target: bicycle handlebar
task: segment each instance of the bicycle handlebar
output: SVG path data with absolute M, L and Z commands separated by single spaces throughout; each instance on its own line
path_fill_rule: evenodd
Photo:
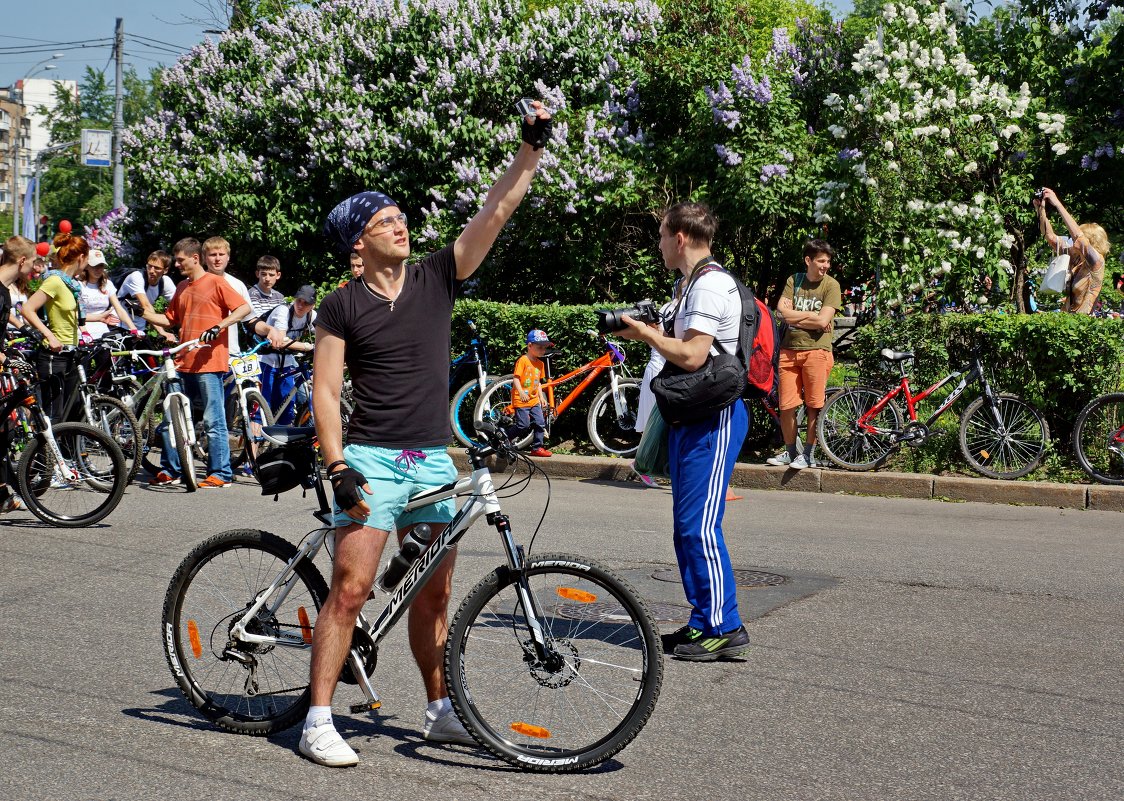
M 160 350 L 136 350 L 112 351 L 111 355 L 117 357 L 128 356 L 133 358 L 141 356 L 149 356 L 164 357 L 176 354 L 186 349 L 205 346 L 209 343 L 202 343 L 200 339 L 193 339 L 173 347 Z

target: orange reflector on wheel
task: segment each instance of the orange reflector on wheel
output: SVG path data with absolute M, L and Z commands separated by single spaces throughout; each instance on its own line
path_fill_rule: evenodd
M 984 459 L 988 459 L 990 458 L 990 454 L 989 452 L 985 450 L 981 450 L 981 455 Z
M 511 729 L 520 734 L 530 737 L 541 739 L 549 739 L 552 735 L 549 730 L 540 726 L 522 722 L 516 722 L 511 724 Z
M 305 607 L 301 606 L 297 609 L 297 614 L 301 629 L 302 638 L 306 644 L 312 644 L 312 629 L 309 617 Z
M 564 587 L 559 587 L 556 591 L 559 596 L 568 600 L 583 603 L 592 603 L 597 600 L 597 596 L 588 592 L 574 588 Z
M 197 658 L 202 657 L 202 647 L 198 627 L 194 620 L 187 621 L 187 629 L 190 643 L 193 655 Z

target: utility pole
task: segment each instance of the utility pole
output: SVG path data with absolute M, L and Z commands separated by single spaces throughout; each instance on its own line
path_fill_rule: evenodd
M 124 174 L 122 157 L 123 113 L 123 61 L 124 33 L 123 18 L 116 18 L 115 43 L 116 78 L 115 83 L 115 106 L 113 124 L 113 206 L 115 210 L 124 207 Z
M 23 96 L 16 103 L 14 93 L 9 93 L 9 97 L 13 102 L 13 111 L 11 115 L 11 127 L 9 135 L 11 162 L 11 202 L 13 218 L 13 236 L 20 236 L 19 195 L 19 150 Z

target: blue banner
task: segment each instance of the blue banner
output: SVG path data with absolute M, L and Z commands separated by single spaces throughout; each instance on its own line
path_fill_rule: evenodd
M 36 178 L 32 177 L 28 182 L 24 198 L 23 208 L 22 235 L 33 242 L 37 240 L 37 218 L 35 214 L 34 202 L 36 187 Z

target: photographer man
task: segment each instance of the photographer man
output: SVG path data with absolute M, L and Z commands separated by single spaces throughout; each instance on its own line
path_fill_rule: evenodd
M 362 257 L 363 273 L 323 299 L 317 320 L 313 388 L 314 413 L 321 452 L 334 488 L 336 550 L 329 595 L 316 622 L 311 659 L 311 704 L 299 745 L 300 753 L 318 764 L 341 767 L 358 763 L 356 754 L 334 728 L 330 705 L 340 670 L 349 651 L 357 613 L 369 596 L 388 534 L 396 532 L 399 542 L 420 523 L 430 524 L 435 539 L 452 518 L 456 507 L 451 499 L 407 515 L 402 513 L 410 495 L 455 481 L 457 472 L 445 449 L 450 437 L 447 400 L 452 308 L 457 285 L 474 274 L 529 188 L 553 126 L 545 108 L 538 102 L 522 123 L 522 145 L 506 172 L 491 186 L 483 205 L 453 243 L 407 267 L 410 245 L 406 216 L 396 202 L 381 192 L 362 192 L 340 203 L 328 216 L 324 231 L 342 253 L 354 251 Z M 411 649 L 421 672 L 429 703 L 424 716 L 422 737 L 433 742 L 475 744 L 453 712 L 442 674 L 453 560 L 449 557 L 409 607 L 408 633 Z M 355 407 L 344 448 L 340 411 L 340 395 L 345 364 L 353 381 Z
M 737 456 L 748 429 L 748 413 L 740 398 L 708 419 L 669 427 L 669 460 L 673 499 L 673 538 L 685 593 L 693 609 L 688 625 L 662 638 L 665 650 L 686 661 L 708 661 L 742 654 L 748 647 L 748 636 L 738 613 L 735 583 L 722 529 L 726 492 Z M 718 223 L 705 204 L 679 203 L 668 209 L 660 225 L 659 248 L 667 269 L 680 272 L 674 295 L 678 300 L 673 312 L 673 333 L 667 334 L 660 325 L 648 325 L 624 314 L 622 321 L 628 325 L 618 335 L 646 343 L 670 363 L 687 372 L 699 371 L 719 345 L 726 354 L 737 351 L 742 315 L 742 299 L 734 281 L 711 256 L 711 245 Z

